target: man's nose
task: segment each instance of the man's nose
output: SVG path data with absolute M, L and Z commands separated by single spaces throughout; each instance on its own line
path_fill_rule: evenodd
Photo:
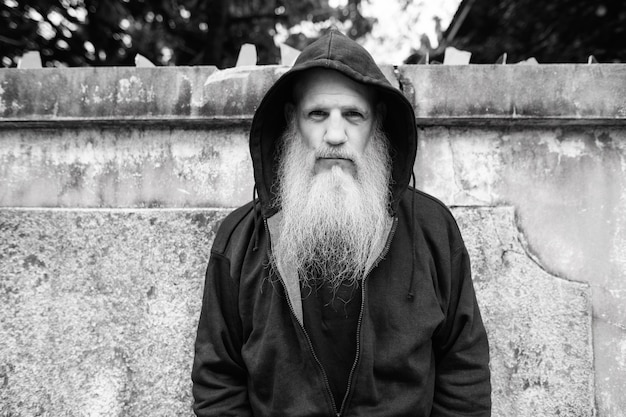
M 348 138 L 346 133 L 344 121 L 342 119 L 341 115 L 331 114 L 328 119 L 328 123 L 323 140 L 329 145 L 335 146 L 340 145 L 347 142 Z

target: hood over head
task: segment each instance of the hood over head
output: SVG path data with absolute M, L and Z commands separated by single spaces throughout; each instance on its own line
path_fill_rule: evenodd
M 324 68 L 336 70 L 355 81 L 372 87 L 376 90 L 378 99 L 386 104 L 387 109 L 383 125 L 384 130 L 389 138 L 392 161 L 392 177 L 390 211 L 394 214 L 402 194 L 408 186 L 412 173 L 417 147 L 417 132 L 412 105 L 401 91 L 391 85 L 368 52 L 360 45 L 346 36 L 336 31 L 332 31 L 314 42 L 303 50 L 291 69 L 281 76 L 267 92 L 255 113 L 250 132 L 250 150 L 253 164 L 255 181 L 264 217 L 271 217 L 278 209 L 272 206 L 276 189 L 272 187 L 276 179 L 276 146 L 286 126 L 284 107 L 287 102 L 293 101 L 292 94 L 294 84 L 303 72 L 312 68 Z

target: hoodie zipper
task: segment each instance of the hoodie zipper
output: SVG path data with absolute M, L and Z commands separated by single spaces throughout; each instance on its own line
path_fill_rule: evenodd
M 327 393 L 331 401 L 332 408 L 335 416 L 340 417 L 344 411 L 350 391 L 354 375 L 360 354 L 360 337 L 365 301 L 366 292 L 365 287 L 366 281 L 373 268 L 382 260 L 389 250 L 391 242 L 395 234 L 397 223 L 397 218 L 394 218 L 392 227 L 386 242 L 385 246 L 376 260 L 367 271 L 361 284 L 361 304 L 359 318 L 357 322 L 356 343 L 356 355 L 349 376 L 345 394 L 338 412 L 327 375 L 320 360 L 315 352 L 310 338 L 302 323 L 296 317 L 296 320 L 306 339 L 310 351 L 318 367 L 322 374 L 324 385 Z M 286 295 L 288 307 L 291 313 L 295 318 L 295 312 L 284 281 L 278 270 L 275 271 Z M 267 236 L 270 236 L 269 230 L 266 219 L 264 219 L 264 225 Z
M 337 406 L 324 367 L 318 357 L 313 348 L 313 344 L 303 324 L 296 317 L 296 320 L 305 337 L 311 353 L 319 369 L 322 373 L 323 382 L 335 415 L 336 417 L 340 417 L 344 411 L 352 386 L 352 382 L 361 351 L 361 325 L 363 322 L 363 312 L 365 309 L 365 295 L 366 297 L 365 285 L 370 274 L 374 268 L 387 254 L 395 233 L 399 218 L 395 217 L 384 247 L 380 254 L 368 269 L 364 276 L 361 285 L 361 309 L 357 323 L 356 332 L 356 355 L 352 364 L 348 378 L 348 385 L 346 388 L 346 392 L 341 403 L 341 408 L 337 412 Z M 279 272 L 276 270 L 279 280 L 287 297 L 287 305 L 294 318 L 296 314 L 291 303 L 285 282 Z M 263 219 L 263 223 L 267 236 L 271 236 L 267 224 L 267 219 Z
M 318 357 L 313 348 L 311 340 L 302 323 L 297 318 L 283 278 L 278 270 L 274 271 L 278 276 L 284 291 L 286 295 L 287 303 L 291 313 L 296 320 L 305 337 L 310 351 L 318 367 L 321 371 L 326 392 L 331 400 L 332 410 L 335 416 L 339 417 L 340 413 L 337 410 L 337 406 L 336 404 L 330 388 L 330 384 L 326 373 Z M 266 219 L 264 219 L 264 225 L 268 236 L 271 236 L 269 230 Z M 271 251 L 271 244 L 270 249 Z
M 340 417 L 345 410 L 348 398 L 349 397 L 353 379 L 357 364 L 360 358 L 360 348 L 361 350 L 360 337 L 366 294 L 366 282 L 369 275 L 374 268 L 384 257 L 388 253 L 392 239 L 394 237 L 397 225 L 397 218 L 394 218 L 392 227 L 386 242 L 385 246 L 376 260 L 370 267 L 364 276 L 364 278 L 361 284 L 361 309 L 358 321 L 357 321 L 356 344 L 356 355 L 349 375 L 347 388 L 341 406 L 340 411 L 336 413 L 336 417 Z

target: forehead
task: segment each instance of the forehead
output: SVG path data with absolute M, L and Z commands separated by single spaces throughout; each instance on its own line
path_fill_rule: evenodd
M 294 98 L 297 104 L 301 104 L 306 103 L 320 99 L 349 99 L 354 100 L 363 105 L 373 105 L 375 93 L 373 88 L 357 82 L 344 75 L 337 71 L 328 69 L 315 68 L 306 71 L 297 81 L 294 88 Z

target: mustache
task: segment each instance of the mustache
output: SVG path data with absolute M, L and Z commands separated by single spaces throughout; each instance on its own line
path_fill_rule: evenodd
M 343 149 L 322 148 L 315 151 L 315 159 L 344 159 L 353 162 L 357 161 L 357 156 Z

